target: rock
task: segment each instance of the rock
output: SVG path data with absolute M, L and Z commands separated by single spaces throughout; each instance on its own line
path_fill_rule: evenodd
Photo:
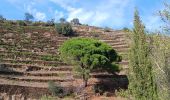
M 14 33 L 6 33 L 4 36 L 8 38 L 12 38 L 14 35 Z

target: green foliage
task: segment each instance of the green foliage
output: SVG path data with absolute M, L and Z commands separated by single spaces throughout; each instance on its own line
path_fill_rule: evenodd
M 63 95 L 63 89 L 59 86 L 53 82 L 51 80 L 48 84 L 48 88 L 50 92 L 51 92 L 53 96 L 59 96 L 59 97 Z
M 88 38 L 74 38 L 64 42 L 64 43 L 59 49 L 60 54 L 62 59 L 67 63 L 75 65 L 76 72 L 78 72 L 82 77 L 85 82 L 85 85 L 88 85 L 86 84 L 89 77 L 89 73 L 94 69 L 100 68 L 104 69 L 108 69 L 112 67 L 110 66 L 113 61 L 117 61 L 118 56 L 119 57 L 113 48 L 105 43 L 101 42 L 100 41 Z
M 56 25 L 55 23 L 56 30 L 58 33 L 66 36 L 73 35 L 73 33 L 72 26 L 68 23 L 57 23 Z
M 153 71 L 151 62 L 149 56 L 150 52 L 149 50 L 149 46 L 147 42 L 146 41 L 146 36 L 144 28 L 144 26 L 142 23 L 138 14 L 138 13 L 137 9 L 135 12 L 134 19 L 134 27 L 132 35 L 132 42 L 130 54 L 130 62 L 129 83 L 130 81 L 129 88 L 131 93 L 135 100 L 156 100 L 157 98 L 156 94 L 157 95 L 155 87 L 155 84 L 153 80 L 153 75 L 152 71 Z
M 170 61 L 169 63 L 170 59 L 169 60 L 170 56 L 170 46 L 169 41 L 170 43 L 170 38 L 169 36 L 159 35 L 153 35 L 149 37 L 151 38 L 153 43 L 152 44 L 152 56 L 151 54 L 152 62 L 153 66 L 154 64 L 154 69 L 155 81 L 157 85 L 158 92 L 158 96 L 159 100 L 168 100 L 170 97 L 170 86 L 169 88 L 170 84 Z
M 58 99 L 51 96 L 45 96 L 47 95 L 43 96 L 39 99 L 42 100 L 57 100 L 55 99 L 59 100 Z
M 124 97 L 125 98 L 129 98 L 129 94 L 130 95 L 128 90 L 120 89 L 121 90 L 116 90 L 115 92 L 116 96 Z
M 27 25 L 24 21 L 20 20 L 16 22 L 18 23 L 17 24 L 20 26 L 26 26 Z
M 41 55 L 41 60 L 50 61 L 58 61 L 58 59 L 59 61 L 58 56 L 46 55 L 42 56 Z

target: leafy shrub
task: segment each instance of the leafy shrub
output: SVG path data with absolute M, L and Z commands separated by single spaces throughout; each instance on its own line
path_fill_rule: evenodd
M 26 25 L 25 21 L 20 20 L 16 22 L 18 23 L 17 24 L 20 26 L 26 26 L 27 24 Z
M 62 88 L 53 82 L 51 80 L 48 84 L 48 88 L 49 90 L 52 94 L 52 95 L 60 97 L 63 97 L 63 94 L 64 92 Z
M 73 33 L 72 26 L 68 23 L 58 23 L 54 26 L 56 27 L 56 31 L 60 34 L 67 36 L 74 34 Z

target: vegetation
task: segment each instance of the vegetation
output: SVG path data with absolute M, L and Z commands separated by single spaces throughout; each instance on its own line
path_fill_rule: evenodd
M 144 28 L 144 26 L 142 23 L 138 14 L 138 12 L 136 9 L 134 16 L 134 27 L 132 35 L 132 41 L 131 45 L 130 56 L 129 61 L 130 59 L 130 63 L 129 68 L 130 66 L 129 79 L 130 83 L 129 85 L 130 93 L 131 93 L 134 100 L 156 100 L 157 98 L 156 94 L 157 96 L 154 80 L 152 79 L 154 79 L 152 71 L 153 71 L 152 65 L 149 56 L 150 52 L 149 50 L 149 46 L 147 42 L 146 41 L 146 36 Z
M 117 61 L 119 57 L 115 51 L 115 50 L 111 49 L 113 48 L 104 43 L 100 42 L 97 40 L 92 39 L 88 38 L 74 38 L 65 42 L 64 43 L 59 49 L 60 55 L 61 53 L 61 58 L 66 62 L 70 64 L 76 65 L 75 66 L 75 70 L 82 78 L 84 82 L 84 85 L 87 86 L 87 82 L 90 76 L 90 72 L 94 69 L 99 68 L 103 69 L 107 69 L 114 68 L 111 64 L 113 61 Z
M 29 13 L 25 13 L 25 21 L 29 21 L 28 22 L 34 19 L 34 16 L 33 15 Z
M 64 92 L 62 88 L 53 82 L 51 80 L 48 84 L 48 88 L 50 92 L 51 92 L 53 96 L 59 96 L 59 97 L 63 96 L 63 92 Z
M 73 33 L 72 26 L 68 23 L 57 23 L 56 25 L 55 23 L 56 30 L 58 33 L 66 36 L 73 35 Z
M 154 67 L 155 82 L 156 82 L 158 95 L 158 99 L 161 100 L 168 100 L 170 97 L 170 66 L 169 67 L 170 63 L 170 46 L 169 41 L 170 43 L 170 37 L 168 35 L 164 35 L 156 34 L 158 35 L 154 34 L 156 35 L 151 35 L 150 37 L 152 44 L 152 54 L 151 52 L 152 63 Z M 163 22 L 165 22 L 165 26 L 163 26 L 163 30 L 167 33 L 169 34 L 170 30 L 169 21 L 170 23 L 170 5 L 166 3 L 165 4 L 165 9 L 161 11 L 160 10 L 160 15 Z
M 0 16 L 0 22 L 4 22 L 2 21 L 6 20 L 1 14 Z
M 71 24 L 76 25 L 81 25 L 78 18 L 73 18 L 75 19 L 71 20 Z

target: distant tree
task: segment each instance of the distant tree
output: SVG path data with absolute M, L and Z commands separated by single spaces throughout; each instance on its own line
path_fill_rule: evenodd
M 65 18 L 61 18 L 59 19 L 60 23 L 66 23 L 66 22 Z
M 29 13 L 25 13 L 25 19 L 26 21 L 30 21 L 34 19 L 34 16 L 33 15 Z
M 157 96 L 155 85 L 153 78 L 153 72 L 152 74 L 153 69 L 150 58 L 149 53 L 150 55 L 150 51 L 148 43 L 146 41 L 146 35 L 144 26 L 141 21 L 139 15 L 138 11 L 136 10 L 134 14 L 134 28 L 132 34 L 132 41 L 130 53 L 130 63 L 129 68 L 130 66 L 129 79 L 129 88 L 131 93 L 134 98 L 134 100 L 157 100 Z
M 47 21 L 47 25 L 45 26 L 54 26 L 55 24 L 55 19 L 50 19 L 52 20 Z
M 80 25 L 79 19 L 77 18 L 73 18 L 75 19 L 71 20 L 71 24 L 76 25 Z
M 60 34 L 62 34 L 66 36 L 74 34 L 73 33 L 72 26 L 68 23 L 56 23 L 55 25 L 56 31 Z
M 125 32 L 130 32 L 130 29 L 126 27 L 125 26 L 122 30 Z
M 107 69 L 115 71 L 114 70 L 116 69 L 114 65 L 113 67 L 111 63 L 117 61 L 117 60 L 119 57 L 113 48 L 105 43 L 99 41 L 94 39 L 86 38 L 74 38 L 64 42 L 64 43 L 59 49 L 59 50 L 61 57 L 66 63 L 75 65 L 74 68 L 76 73 L 82 77 L 84 84 L 85 88 L 87 85 L 88 80 L 90 77 L 90 72 L 95 69 L 102 69 L 107 70 Z
M 2 21 L 6 20 L 1 14 L 0 17 L 0 21 Z

